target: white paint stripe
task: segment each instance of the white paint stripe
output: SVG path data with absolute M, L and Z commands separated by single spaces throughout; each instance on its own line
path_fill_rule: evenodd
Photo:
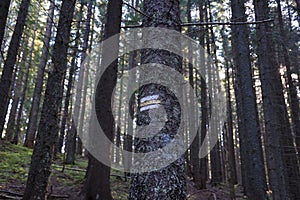
M 152 104 L 154 105 L 150 105 L 140 108 L 140 112 L 147 110 L 154 109 L 155 108 L 159 108 L 159 104 Z
M 157 100 L 159 97 L 159 95 L 150 95 L 152 96 L 148 96 L 141 98 L 141 101 L 142 103 L 146 101 L 153 100 Z

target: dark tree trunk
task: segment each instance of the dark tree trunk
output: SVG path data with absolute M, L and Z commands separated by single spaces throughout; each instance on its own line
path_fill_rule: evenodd
M 237 182 L 236 161 L 235 156 L 233 128 L 233 115 L 231 97 L 231 85 L 230 76 L 229 69 L 230 71 L 228 56 L 229 56 L 227 48 L 228 44 L 228 40 L 226 40 L 225 34 L 222 29 L 222 36 L 224 49 L 226 70 L 225 74 L 226 84 L 225 82 L 226 87 L 227 107 L 227 117 L 226 136 L 227 145 L 226 143 L 226 148 L 228 152 L 228 158 L 230 174 L 228 178 L 229 183 L 234 184 L 238 183 Z
M 24 74 L 20 68 L 18 71 L 17 81 L 15 79 L 16 85 L 13 92 L 14 94 L 13 99 L 10 110 L 9 119 L 8 121 L 5 136 L 6 134 L 6 140 L 8 141 L 12 141 L 13 138 L 16 130 L 15 124 L 16 126 L 16 121 L 17 111 L 20 99 L 21 93 L 21 87 Z
M 71 97 L 72 87 L 73 89 L 74 84 L 73 84 L 75 72 L 76 72 L 76 63 L 79 45 L 80 31 L 83 12 L 83 4 L 81 4 L 80 9 L 78 14 L 77 25 L 76 29 L 77 29 L 75 36 L 75 43 L 73 48 L 74 50 L 72 54 L 71 66 L 69 71 L 69 75 L 67 89 L 64 101 L 64 108 L 63 113 L 60 130 L 60 134 L 57 141 L 55 153 L 61 153 L 65 136 L 66 124 L 68 124 L 67 122 L 70 118 L 69 108 Z
M 249 33 L 246 25 L 242 25 L 238 26 L 232 26 L 232 42 L 234 65 L 237 75 L 236 74 L 237 84 L 237 90 L 240 96 L 238 104 L 238 114 L 240 122 L 239 125 L 240 130 L 239 134 L 241 143 L 241 160 L 244 165 L 242 169 L 246 175 L 245 177 L 244 184 L 246 193 L 249 199 L 253 199 L 262 200 L 266 199 L 266 181 L 262 148 L 261 135 L 258 120 L 258 116 L 256 102 L 256 98 L 253 84 L 249 46 Z M 231 0 L 232 16 L 232 21 L 246 21 L 247 17 L 245 13 L 245 0 Z
M 193 180 L 195 184 L 196 188 L 200 189 L 201 187 L 201 183 L 200 164 L 199 154 L 200 144 L 200 135 L 198 131 L 191 145 L 190 152 L 192 171 Z M 193 65 L 190 63 L 188 63 L 189 71 L 189 82 L 191 86 L 195 89 L 196 85 L 194 83 L 194 74 Z M 187 15 L 188 23 L 192 23 L 191 8 L 191 0 L 188 0 L 187 5 Z M 192 112 L 189 117 L 190 117 L 190 122 L 194 122 L 195 118 L 194 114 Z M 191 31 L 192 31 L 190 27 L 188 27 L 188 36 L 191 37 L 193 36 Z M 191 109 L 193 112 L 195 108 L 191 107 Z M 194 103 L 191 103 L 191 106 L 194 106 Z M 190 93 L 194 92 L 195 91 L 190 91 Z M 192 100 L 192 98 L 189 99 Z
M 256 26 L 258 62 L 260 71 L 260 79 L 262 84 L 263 102 L 264 117 L 266 132 L 266 152 L 268 171 L 268 175 L 270 184 L 270 188 L 272 191 L 272 196 L 274 200 L 289 199 L 290 192 L 288 190 L 288 184 L 285 179 L 287 171 L 282 158 L 281 145 L 282 136 L 286 134 L 291 136 L 290 123 L 282 117 L 287 115 L 286 110 L 286 106 L 284 102 L 283 86 L 282 86 L 278 63 L 276 63 L 273 43 L 272 38 L 272 31 L 268 24 L 260 24 Z M 263 1 L 255 0 L 254 3 L 256 19 L 257 21 L 264 20 L 269 18 L 269 10 L 267 1 Z
M 6 27 L 6 23 L 9 10 L 9 8 L 11 0 L 2 0 L 0 3 L 0 48 L 2 45 L 2 43 L 6 28 L 4 27 Z
M 46 88 L 44 101 L 41 116 L 37 137 L 37 140 L 34 148 L 25 191 L 23 198 L 24 200 L 39 199 L 43 199 L 47 198 L 47 189 L 48 181 L 51 171 L 51 164 L 53 155 L 54 145 L 56 141 L 59 128 L 59 114 L 62 97 L 63 81 L 67 67 L 67 56 L 71 27 L 75 5 L 75 0 L 68 0 L 62 2 L 59 21 L 58 25 L 57 34 L 55 41 L 52 58 L 53 62 L 53 68 L 49 73 Z
M 28 147 L 33 148 L 34 144 L 34 141 L 37 127 L 38 115 L 42 90 L 44 75 L 44 73 L 46 65 L 49 52 L 49 44 L 51 37 L 53 23 L 52 22 L 54 16 L 54 12 L 55 6 L 54 1 L 51 1 L 51 4 L 49 10 L 49 15 L 47 19 L 47 23 L 46 28 L 45 35 L 43 43 L 44 44 L 42 49 L 41 62 L 40 62 L 36 80 L 36 83 L 33 95 L 32 103 L 30 112 L 29 119 L 24 146 Z
M 76 143 L 77 131 L 74 120 L 72 120 L 71 125 L 67 132 L 66 145 L 66 150 L 65 148 L 66 154 L 66 158 L 65 163 L 68 164 L 74 164 L 75 160 L 76 150 Z
M 183 156 L 168 166 L 154 171 L 141 173 L 132 173 L 131 184 L 128 199 L 132 200 L 143 199 L 187 199 L 185 169 L 185 165 Z M 174 138 L 174 130 L 177 130 L 177 125 L 180 120 L 180 115 L 179 106 L 167 91 L 160 88 L 155 84 L 150 84 L 140 88 L 139 95 L 139 101 L 141 101 L 141 97 L 157 94 L 162 98 L 168 100 L 165 106 L 166 112 L 169 112 L 168 117 L 168 124 L 164 128 L 165 130 L 156 134 L 156 136 L 148 138 L 135 138 L 134 143 L 136 153 L 137 152 L 145 153 L 163 147 L 165 143 L 164 139 L 157 139 L 160 138 L 169 137 L 170 139 Z M 162 27 L 175 30 L 180 32 L 180 17 L 179 0 L 144 0 L 144 13 L 148 16 L 155 16 L 155 18 L 164 20 L 156 20 L 146 17 L 143 18 L 143 25 L 146 27 Z M 157 63 L 169 66 L 181 73 L 182 71 L 182 61 L 178 56 L 166 51 L 147 49 L 142 52 L 141 60 L 143 64 L 150 63 Z M 146 111 L 137 111 L 137 117 L 138 125 L 147 124 L 148 112 Z M 143 160 L 147 166 L 147 162 L 153 162 L 152 160 Z M 146 74 L 141 74 L 145 78 Z M 141 102 L 137 103 L 140 105 Z M 158 160 L 154 162 L 159 162 Z
M 107 113 L 111 113 L 111 93 L 116 85 L 117 77 L 117 68 L 118 64 L 115 60 L 104 73 L 105 81 L 101 82 L 101 87 L 97 87 L 95 96 L 96 106 L 96 113 L 101 125 L 102 129 L 105 133 L 108 138 L 112 141 L 113 140 L 114 124 L 114 120 L 112 115 L 107 115 Z M 89 160 L 85 183 L 80 195 L 80 199 L 91 199 L 110 200 L 112 199 L 110 187 L 110 167 L 102 163 L 95 158 L 91 155 L 89 155 Z M 105 26 L 104 40 L 116 34 L 120 33 L 121 26 L 122 6 L 122 0 L 109 0 L 107 7 L 107 22 Z M 108 143 L 106 147 L 102 149 L 103 153 L 102 155 L 106 155 L 106 159 L 110 161 L 110 146 Z M 109 47 L 103 45 L 103 58 L 107 55 L 112 53 L 117 55 L 117 52 L 112 52 Z M 117 46 L 119 44 L 114 44 Z
M 22 50 L 22 55 L 20 52 L 19 58 L 20 56 L 21 57 L 18 64 L 18 68 L 16 69 L 15 70 L 14 74 L 15 78 L 13 86 L 11 90 L 11 94 L 13 94 L 9 117 L 6 130 L 6 139 L 7 141 L 11 141 L 13 140 L 16 129 L 16 119 L 20 98 L 22 94 L 22 83 L 24 76 L 23 68 L 25 68 L 26 64 L 26 60 L 29 52 L 28 47 L 27 49 L 29 42 L 29 38 L 25 38 L 27 39 L 22 40 L 21 44 L 26 47 Z
M 83 44 L 81 56 L 81 61 L 79 74 L 78 83 L 76 90 L 76 97 L 72 119 L 72 124 L 71 129 L 77 129 L 75 130 L 71 130 L 67 133 L 71 133 L 71 137 L 67 136 L 66 144 L 69 148 L 68 149 L 72 151 L 67 152 L 67 157 L 66 161 L 70 163 L 74 163 L 75 159 L 76 149 L 76 145 L 77 131 L 79 127 L 79 123 L 80 111 L 83 112 L 81 105 L 82 97 L 82 89 L 84 80 L 85 72 L 86 65 L 88 65 L 88 63 L 86 63 L 86 55 L 88 47 L 89 38 L 90 30 L 90 25 L 92 13 L 93 1 L 89 0 L 88 7 L 87 18 L 86 16 L 85 32 L 83 38 Z M 75 124 L 76 121 L 76 126 Z M 74 127 L 73 125 L 74 122 Z
M 200 92 L 201 100 L 201 128 L 200 141 L 201 145 L 203 143 L 206 136 L 207 130 L 207 119 L 208 114 L 207 105 L 207 90 L 206 79 L 205 81 L 206 74 L 199 74 L 200 75 L 200 79 L 201 93 Z M 208 179 L 208 156 L 206 156 L 200 159 L 200 166 L 201 182 L 200 189 L 206 189 L 206 183 Z M 199 3 L 199 10 L 200 22 L 204 22 L 204 14 L 205 10 L 204 5 L 204 1 L 202 0 Z M 204 27 L 201 27 L 201 29 L 199 39 L 200 44 L 204 49 L 205 41 L 205 31 Z M 205 69 L 204 72 L 205 73 Z
M 13 144 L 17 144 L 19 140 L 19 137 L 21 129 L 21 123 L 23 111 L 24 104 L 26 99 L 26 93 L 28 85 L 29 76 L 30 74 L 30 70 L 32 66 L 33 53 L 35 44 L 36 35 L 37 31 L 38 21 L 40 14 L 40 8 L 38 8 L 38 11 L 37 16 L 35 20 L 34 31 L 32 38 L 29 55 L 28 66 L 26 61 L 25 63 L 24 61 L 25 66 L 27 65 L 26 73 L 25 74 L 25 78 L 23 83 L 22 94 L 20 100 L 20 105 L 18 111 L 17 119 L 16 124 L 16 130 L 14 134 L 14 137 L 12 141 Z
M 22 0 L 19 11 L 16 24 L 15 27 L 11 40 L 7 54 L 7 56 L 2 73 L 0 84 L 0 138 L 1 138 L 5 122 L 5 118 L 7 113 L 9 101 L 9 95 L 12 81 L 12 77 L 17 56 L 20 42 L 24 28 L 30 2 L 30 0 Z
M 292 65 L 289 55 L 288 49 L 286 45 L 287 41 L 284 28 L 283 16 L 282 15 L 280 0 L 276 0 L 277 4 L 278 20 L 279 24 L 279 28 L 281 52 L 283 56 L 283 65 L 286 66 L 286 72 L 288 88 L 288 92 L 290 101 L 290 109 L 293 128 L 294 134 L 296 137 L 296 144 L 300 146 L 300 112 L 299 103 L 298 99 L 296 86 L 294 84 L 291 76 L 292 72 L 296 67 Z M 300 181 L 299 167 L 297 159 L 297 155 L 294 146 L 293 138 L 289 131 L 285 131 L 287 127 L 282 127 L 283 129 L 281 139 L 282 137 L 281 143 L 283 160 L 286 166 L 287 174 L 285 178 L 288 185 L 291 199 L 297 199 L 300 195 L 300 185 L 298 184 Z M 286 125 L 288 125 L 288 116 L 285 112 L 280 115 L 285 118 Z M 282 101 L 282 105 L 284 105 Z

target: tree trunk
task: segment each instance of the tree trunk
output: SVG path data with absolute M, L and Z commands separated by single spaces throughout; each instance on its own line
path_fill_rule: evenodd
M 71 133 L 71 137 L 67 136 L 68 138 L 66 142 L 67 144 L 65 145 L 69 146 L 70 152 L 67 152 L 67 157 L 66 161 L 70 163 L 74 163 L 74 161 L 76 161 L 71 159 L 75 159 L 76 149 L 76 145 L 77 131 L 79 127 L 79 117 L 80 111 L 83 112 L 81 108 L 82 93 L 82 89 L 84 80 L 86 63 L 86 55 L 88 47 L 89 38 L 90 30 L 90 25 L 92 13 L 93 1 L 89 0 L 88 7 L 87 18 L 86 16 L 85 32 L 83 38 L 83 44 L 81 56 L 81 61 L 79 74 L 78 83 L 76 90 L 76 97 L 72 119 L 72 124 L 71 129 L 77 129 L 75 130 L 71 130 L 67 133 Z M 71 145 L 75 145 L 72 148 Z M 74 122 L 74 127 L 73 124 L 73 120 Z
M 30 70 L 32 66 L 33 53 L 34 49 L 36 36 L 39 17 L 40 15 L 40 8 L 38 8 L 37 16 L 35 20 L 34 31 L 32 38 L 30 50 L 29 55 L 28 66 L 27 63 L 28 62 L 24 62 L 25 67 L 27 64 L 26 70 L 25 77 L 23 84 L 22 94 L 20 100 L 20 105 L 18 111 L 17 119 L 16 124 L 16 130 L 14 134 L 14 137 L 12 141 L 13 144 L 17 144 L 19 140 L 19 137 L 21 129 L 21 122 L 23 110 L 23 107 L 26 99 L 26 93 L 28 85 L 28 82 Z
M 207 119 L 208 114 L 207 105 L 207 88 L 206 79 L 205 81 L 206 74 L 198 74 L 200 75 L 200 84 L 201 92 L 200 90 L 201 102 L 201 126 L 200 143 L 201 145 L 204 141 L 206 136 L 207 130 Z M 206 156 L 200 159 L 200 166 L 201 182 L 200 189 L 206 189 L 206 183 L 208 179 L 208 156 Z M 205 10 L 204 5 L 204 1 L 202 0 L 199 3 L 199 12 L 200 22 L 204 22 L 204 14 Z M 204 27 L 201 27 L 200 35 L 199 37 L 199 41 L 200 45 L 204 48 L 205 42 L 205 34 L 206 32 Z M 203 54 L 203 59 L 205 59 Z M 205 70 L 203 70 L 204 72 L 205 73 Z
M 6 134 L 6 139 L 7 141 L 11 141 L 13 140 L 16 129 L 16 119 L 19 102 L 22 94 L 21 89 L 22 91 L 22 83 L 24 75 L 24 73 L 22 69 L 26 67 L 26 60 L 29 52 L 28 51 L 29 38 L 25 38 L 27 39 L 22 40 L 21 44 L 25 47 L 22 51 L 22 55 L 20 52 L 19 54 L 20 60 L 19 58 L 18 65 L 17 63 L 18 68 L 14 70 L 14 74 L 15 78 L 13 86 L 11 90 L 11 95 L 13 95 L 12 100 L 9 117 L 8 121 L 5 136 Z
M 290 60 L 288 49 L 286 45 L 287 40 L 286 39 L 281 8 L 280 0 L 276 0 L 277 4 L 278 19 L 279 23 L 279 28 L 281 51 L 283 55 L 283 65 L 286 67 L 288 90 L 290 102 L 290 106 L 291 116 L 294 134 L 296 137 L 296 144 L 299 145 L 300 141 L 300 112 L 296 86 L 294 85 L 291 74 L 295 66 L 292 66 Z M 282 131 L 282 138 L 281 143 L 283 160 L 287 168 L 287 176 L 285 176 L 289 189 L 291 199 L 297 199 L 300 195 L 300 186 L 298 183 L 300 182 L 299 165 L 298 167 L 297 155 L 294 147 L 293 138 L 289 131 L 286 131 L 285 127 L 281 127 L 285 130 Z M 288 115 L 282 115 L 282 112 L 280 116 L 285 117 L 286 124 L 288 125 Z
M 193 181 L 194 181 L 196 188 L 200 189 L 201 187 L 201 183 L 200 164 L 199 154 L 200 144 L 200 136 L 198 130 L 197 133 L 191 145 L 190 150 L 190 154 L 192 170 Z M 193 65 L 191 64 L 191 60 L 189 64 L 188 62 L 189 72 L 189 82 L 192 87 L 195 90 L 196 85 L 194 83 L 194 74 Z M 187 15 L 188 23 L 192 23 L 191 8 L 191 0 L 188 0 L 187 5 Z M 195 118 L 194 114 L 190 112 L 190 122 L 194 122 Z M 190 27 L 188 27 L 188 36 L 191 37 L 193 36 L 191 32 L 192 31 Z M 191 110 L 194 111 L 194 103 L 191 103 Z M 189 92 L 191 93 L 194 92 L 193 90 Z M 190 100 L 194 100 L 191 97 Z
M 43 43 L 44 44 L 42 49 L 41 62 L 40 62 L 36 80 L 36 84 L 34 90 L 31 108 L 30 112 L 29 119 L 24 146 L 28 147 L 33 148 L 36 131 L 37 127 L 38 115 L 39 111 L 40 101 L 43 85 L 44 73 L 47 62 L 47 60 L 49 53 L 49 45 L 51 37 L 53 23 L 52 22 L 54 16 L 54 12 L 55 6 L 54 1 L 51 1 L 51 5 L 50 5 L 46 28 L 45 35 Z
M 272 196 L 274 200 L 289 199 L 288 185 L 285 180 L 287 170 L 284 165 L 282 158 L 281 146 L 280 142 L 284 134 L 291 135 L 289 122 L 282 117 L 287 115 L 285 108 L 283 89 L 279 72 L 279 66 L 275 59 L 274 49 L 272 38 L 272 31 L 268 24 L 260 24 L 256 26 L 258 61 L 260 72 L 260 79 L 262 84 L 263 102 L 264 117 L 266 132 L 266 146 L 268 171 L 268 175 L 270 184 L 270 188 L 272 191 Z M 254 3 L 256 19 L 257 21 L 264 20 L 269 18 L 269 10 L 267 1 L 263 1 L 255 0 Z
M 255 92 L 253 86 L 252 74 L 250 56 L 248 30 L 246 25 L 242 25 L 238 26 L 232 26 L 232 42 L 234 65 L 237 75 L 236 77 L 237 81 L 237 89 L 240 96 L 240 101 L 238 104 L 238 113 L 240 124 L 239 122 L 241 147 L 241 161 L 245 163 L 242 169 L 246 175 L 244 184 L 246 193 L 249 199 L 253 199 L 262 200 L 266 199 L 266 181 L 262 148 L 261 135 L 259 126 Z M 240 21 L 245 22 L 247 19 L 245 12 L 244 0 L 231 0 L 232 16 L 232 21 Z
M 115 60 L 104 73 L 105 81 L 102 81 L 98 86 L 96 90 L 95 99 L 96 103 L 96 113 L 103 131 L 104 131 L 107 137 L 112 141 L 113 139 L 114 125 L 114 121 L 113 116 L 106 113 L 112 113 L 111 108 L 112 101 L 111 96 L 113 90 L 116 84 L 117 78 L 117 70 L 118 64 Z M 95 158 L 91 155 L 89 155 L 89 160 L 85 183 L 80 195 L 80 199 L 90 199 L 111 200 L 112 198 L 110 188 L 110 167 L 102 163 Z M 105 26 L 104 40 L 116 34 L 120 33 L 121 26 L 122 6 L 122 0 L 109 0 L 107 7 L 107 22 Z M 110 151 L 111 147 L 107 143 L 107 147 L 103 148 L 102 155 L 106 155 L 106 159 L 110 161 Z M 117 54 L 117 52 L 112 52 L 109 47 L 103 45 L 103 57 L 106 57 L 107 54 Z M 118 47 L 118 43 L 114 45 Z
M 131 184 L 128 199 L 132 200 L 143 199 L 187 199 L 185 172 L 185 165 L 183 156 L 168 166 L 154 171 L 141 173 L 132 173 Z M 166 90 L 162 89 L 159 85 L 154 84 L 150 84 L 141 87 L 139 93 L 139 100 L 138 104 L 141 105 L 142 97 L 146 97 L 156 93 L 160 98 L 169 100 L 165 103 L 164 108 L 168 115 L 168 124 L 165 125 L 163 133 L 162 130 L 153 137 L 145 138 L 135 138 L 134 142 L 135 150 L 136 152 L 145 153 L 161 148 L 165 145 L 165 137 L 172 139 L 176 133 L 180 119 L 180 115 L 179 106 L 177 100 L 170 95 Z M 143 25 L 146 27 L 162 27 L 178 31 L 180 31 L 180 17 L 179 0 L 145 0 L 143 5 L 144 9 L 144 13 L 148 16 L 155 16 L 155 20 L 148 17 L 143 17 Z M 182 71 L 182 61 L 178 56 L 163 50 L 158 50 L 148 49 L 142 51 L 141 60 L 143 64 L 150 63 L 160 63 L 171 67 L 181 73 Z M 142 125 L 146 125 L 149 117 L 147 109 L 146 111 L 137 111 L 137 116 L 138 126 Z M 152 161 L 154 160 L 142 160 L 147 165 L 151 165 Z M 147 74 L 141 74 L 141 76 L 145 78 Z M 159 159 L 154 162 L 160 162 Z
M 227 48 L 228 44 L 228 42 L 226 39 L 225 34 L 223 28 L 222 30 L 222 35 L 224 51 L 225 59 L 225 63 L 226 69 L 225 76 L 226 84 L 225 82 L 226 87 L 227 107 L 227 123 L 226 130 L 227 136 L 226 140 L 227 142 L 227 146 L 226 148 L 228 152 L 228 158 L 230 174 L 229 178 L 229 182 L 232 184 L 236 184 L 237 182 L 236 162 L 235 155 L 233 131 L 233 115 L 231 99 L 231 86 L 229 70 L 230 70 L 229 64 L 229 60 L 228 56 L 229 56 Z
M 53 155 L 54 145 L 56 141 L 59 128 L 59 112 L 62 99 L 62 93 L 64 76 L 67 68 L 67 55 L 70 36 L 71 25 L 73 18 L 73 14 L 75 6 L 75 0 L 62 1 L 59 21 L 58 25 L 57 34 L 55 41 L 52 59 L 53 61 L 53 67 L 49 74 L 46 87 L 45 95 L 37 137 L 37 141 L 34 148 L 25 191 L 23 198 L 24 200 L 39 199 L 47 199 L 47 189 L 48 181 L 51 171 L 51 164 Z
M 7 54 L 7 56 L 2 73 L 0 84 L 0 137 L 1 139 L 4 126 L 5 122 L 5 118 L 7 113 L 9 101 L 9 95 L 12 81 L 12 77 L 17 56 L 21 38 L 24 28 L 30 2 L 30 0 L 22 0 L 19 11 L 16 24 L 15 27 L 11 40 Z
M 71 68 L 70 66 L 69 75 L 67 89 L 64 101 L 64 108 L 63 113 L 60 130 L 60 134 L 57 141 L 55 149 L 55 153 L 61 153 L 65 136 L 66 124 L 68 124 L 67 122 L 70 118 L 69 107 L 71 99 L 71 95 L 72 89 L 74 85 L 73 83 L 76 70 L 78 51 L 79 45 L 80 35 L 80 31 L 83 12 L 83 8 L 84 4 L 81 4 L 80 9 L 78 14 L 77 25 L 76 29 L 77 29 L 75 36 L 75 43 L 73 48 L 74 50 L 72 53 Z
M 11 0 L 2 0 L 0 3 L 0 48 L 2 45 L 2 43 L 6 28 L 4 27 L 6 27 L 6 23 L 9 10 L 9 8 Z

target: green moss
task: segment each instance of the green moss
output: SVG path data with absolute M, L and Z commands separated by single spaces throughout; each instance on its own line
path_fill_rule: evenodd
M 20 184 L 25 184 L 27 177 L 32 153 L 32 149 L 27 148 L 20 145 L 14 145 L 7 142 L 0 141 L 0 185 L 9 182 Z M 58 154 L 52 167 L 52 173 L 51 175 L 57 182 L 62 183 L 56 186 L 60 188 L 71 186 L 83 184 L 85 173 L 88 163 L 87 159 L 81 158 L 77 158 L 74 165 L 66 165 L 63 173 L 62 170 L 63 156 Z M 125 183 L 124 180 L 123 173 L 116 170 L 112 170 L 110 174 L 117 174 L 121 177 L 111 176 L 111 180 L 110 178 L 112 195 L 115 200 L 122 200 L 127 199 L 128 192 L 130 183 L 130 178 Z M 72 168 L 79 169 L 79 171 L 69 169 L 67 168 Z
M 32 149 L 29 149 L 25 147 L 19 145 L 15 145 L 5 142 L 1 142 L 0 151 L 0 170 L 1 168 L 0 177 L 0 181 L 1 183 L 5 183 L 11 180 L 15 180 L 16 179 L 20 181 L 21 183 L 25 183 L 27 178 L 30 162 L 31 157 L 32 153 Z

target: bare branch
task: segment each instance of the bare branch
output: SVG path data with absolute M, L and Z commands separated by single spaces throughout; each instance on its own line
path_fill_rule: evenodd
M 215 25 L 242 25 L 253 24 L 257 24 L 266 23 L 274 21 L 274 19 L 267 19 L 265 20 L 260 21 L 246 22 L 205 22 L 191 23 L 187 23 L 181 24 L 182 27 L 191 26 L 198 26 Z M 139 28 L 143 26 L 141 25 L 128 25 L 130 26 L 126 26 L 120 27 L 125 29 L 130 28 Z
M 153 19 L 151 17 L 140 11 L 131 5 L 125 2 L 122 3 L 136 11 L 137 12 L 150 19 Z

